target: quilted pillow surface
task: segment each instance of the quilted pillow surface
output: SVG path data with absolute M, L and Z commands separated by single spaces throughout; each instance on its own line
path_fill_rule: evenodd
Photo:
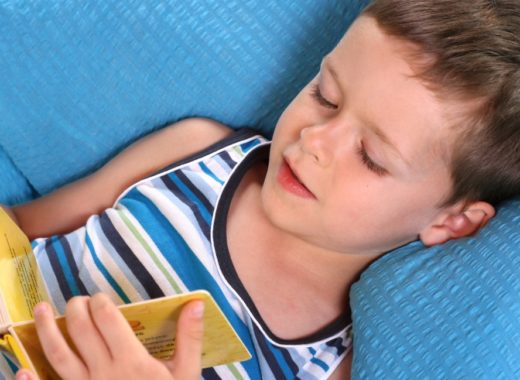
M 353 312 L 354 350 L 353 377 L 359 379 L 520 379 L 520 198 L 502 206 L 493 220 L 475 237 L 457 240 L 427 249 L 419 243 L 414 243 L 387 254 L 371 265 L 351 289 L 351 307 Z
M 91 172 L 132 141 L 168 123 L 192 116 L 210 117 L 233 127 L 253 126 L 270 133 L 283 109 L 298 92 L 317 72 L 322 56 L 332 49 L 366 1 L 349 0 L 300 0 L 294 3 L 283 0 L 96 0 L 83 1 L 41 0 L 2 0 L 0 7 L 0 144 L 16 167 L 38 194 L 47 193 L 58 186 Z M 0 202 L 15 202 L 20 195 L 1 187 Z
M 366 1 L 348 0 L 91 0 L 87 1 L 39 0 L 0 0 L 0 202 L 12 204 L 43 194 L 93 171 L 131 142 L 157 128 L 190 116 L 210 117 L 236 128 L 252 126 L 270 134 L 281 112 L 300 89 L 317 72 L 322 56 L 332 49 Z M 518 199 L 503 206 L 494 220 L 478 236 L 427 249 L 416 242 L 383 256 L 369 267 L 351 291 L 355 341 L 353 379 L 520 379 L 520 236 L 520 203 Z

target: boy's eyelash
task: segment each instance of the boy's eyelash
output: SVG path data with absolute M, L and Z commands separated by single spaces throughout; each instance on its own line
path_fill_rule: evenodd
M 363 143 L 362 142 L 358 149 L 358 153 L 363 163 L 369 170 L 373 172 L 377 175 L 379 176 L 383 176 L 387 174 L 387 170 L 383 168 L 374 162 L 368 155 L 364 147 Z
M 383 176 L 387 174 L 387 170 L 383 168 L 374 162 L 368 155 L 364 146 L 362 142 L 358 149 L 358 153 L 363 163 L 368 169 L 374 173 L 379 176 Z M 337 109 L 337 105 L 333 104 L 323 97 L 319 88 L 319 86 L 317 83 L 313 85 L 311 93 L 312 97 L 321 105 L 328 108 L 333 109 Z
M 317 83 L 313 85 L 311 93 L 312 97 L 321 105 L 327 108 L 333 109 L 337 109 L 337 105 L 333 104 L 323 97 L 319 88 L 319 86 Z

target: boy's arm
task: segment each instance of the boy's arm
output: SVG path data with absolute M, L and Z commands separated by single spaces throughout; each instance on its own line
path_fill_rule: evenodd
M 133 183 L 178 160 L 206 147 L 230 134 L 231 129 L 217 122 L 207 119 L 195 118 L 181 121 L 158 131 L 141 139 L 123 151 L 95 173 L 70 184 L 34 201 L 14 207 L 11 210 L 17 223 L 30 239 L 43 236 L 47 236 L 70 231 L 83 225 L 90 215 L 97 214 L 112 205 L 122 191 Z

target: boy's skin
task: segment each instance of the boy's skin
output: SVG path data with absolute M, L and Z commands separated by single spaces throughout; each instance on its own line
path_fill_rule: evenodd
M 312 334 L 339 316 L 348 304 L 348 290 L 365 266 L 385 252 L 419 238 L 427 245 L 440 244 L 450 239 L 473 234 L 494 215 L 494 208 L 486 202 L 463 202 L 439 207 L 452 191 L 449 164 L 455 133 L 452 127 L 464 105 L 441 100 L 416 77 L 409 61 L 410 45 L 385 35 L 372 18 L 361 16 L 354 23 L 335 49 L 324 59 L 320 74 L 304 88 L 283 113 L 275 129 L 268 168 L 261 164 L 248 172 L 241 183 L 232 201 L 227 224 L 229 250 L 237 272 L 271 331 L 281 338 L 292 339 Z M 230 129 L 212 121 L 192 118 L 156 133 L 133 145 L 95 174 L 32 203 L 13 208 L 15 218 L 30 237 L 66 232 L 83 225 L 88 216 L 111 206 L 121 191 L 135 181 L 228 135 Z M 59 338 L 52 331 L 52 320 L 48 318 L 38 325 L 45 337 L 43 345 Z M 333 373 L 332 379 L 350 378 L 351 354 Z M 87 330 L 94 325 L 84 318 Z

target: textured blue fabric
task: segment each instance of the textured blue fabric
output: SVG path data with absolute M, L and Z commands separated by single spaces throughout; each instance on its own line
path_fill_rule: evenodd
M 353 312 L 354 350 L 353 379 L 451 379 L 520 379 L 520 199 L 502 206 L 496 217 L 477 236 L 426 249 L 419 243 L 411 244 L 388 254 L 371 265 L 351 289 L 351 305 Z
M 322 55 L 331 49 L 366 0 L 95 0 L 83 1 L 43 0 L 0 0 L 0 184 L 0 202 L 17 203 L 37 193 L 45 193 L 98 167 L 128 143 L 162 125 L 188 116 L 208 116 L 235 127 L 256 126 L 270 132 L 283 108 L 316 71 Z M 358 379 L 395 379 L 520 378 L 519 309 L 520 205 L 518 201 L 503 208 L 496 219 L 479 236 L 426 250 L 417 242 L 392 252 L 374 263 L 352 289 L 351 307 L 353 311 L 355 343 L 353 378 Z
M 23 202 L 31 199 L 35 195 L 30 185 L 24 176 L 20 173 L 18 169 L 12 162 L 1 146 L 0 147 L 0 203 L 10 204 Z
M 97 0 L 82 1 L 0 0 L 0 143 L 18 168 L 39 193 L 46 193 L 59 185 L 86 174 L 99 166 L 129 142 L 166 123 L 194 115 L 211 117 L 234 127 L 257 125 L 265 131 L 271 130 L 280 113 L 299 90 L 317 71 L 321 57 L 333 47 L 366 1 L 350 0 L 299 0 L 295 2 L 283 0 Z

